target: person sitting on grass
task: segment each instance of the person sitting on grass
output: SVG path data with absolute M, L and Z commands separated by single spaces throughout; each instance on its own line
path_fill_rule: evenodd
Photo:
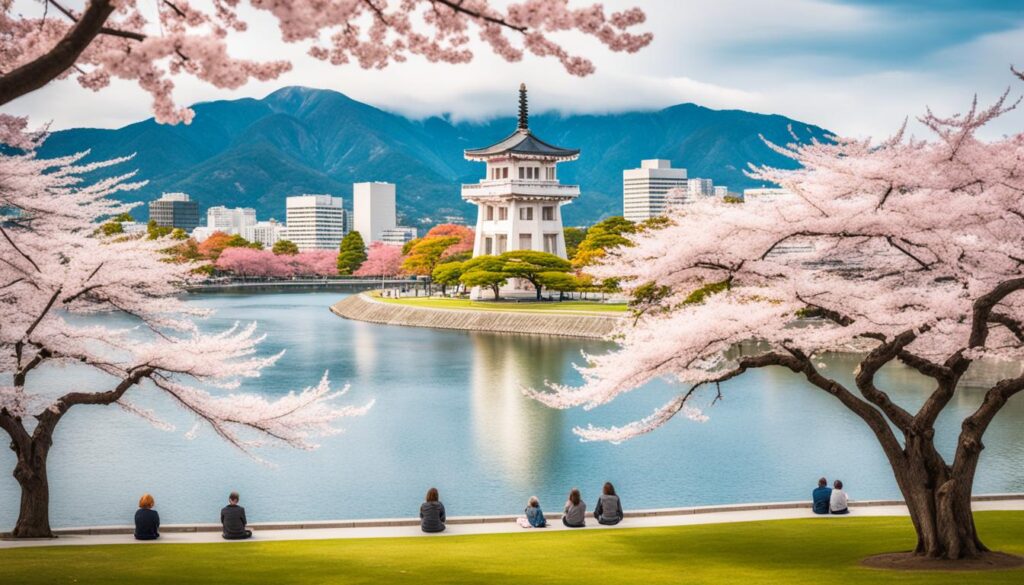
M 535 496 L 531 496 L 525 509 L 526 519 L 520 519 L 520 523 L 522 527 L 527 528 L 531 527 L 536 528 L 543 528 L 547 526 L 546 519 L 539 504 L 539 499 Z
M 438 533 L 445 531 L 446 514 L 444 505 L 439 500 L 439 493 L 436 487 L 431 487 L 426 494 L 425 502 L 421 504 L 420 513 L 422 531 L 428 533 Z
M 815 514 L 829 514 L 830 501 L 832 490 L 826 486 L 828 483 L 826 478 L 823 477 L 819 479 L 817 488 L 813 490 L 812 495 L 813 504 L 812 509 Z
M 578 488 L 573 488 L 569 494 L 568 500 L 565 505 L 562 521 L 565 526 L 573 528 L 585 527 L 586 505 L 582 500 Z
M 603 487 L 603 493 L 599 497 L 594 510 L 594 516 L 601 525 L 617 525 L 623 518 L 623 513 L 620 500 L 616 494 L 613 486 L 610 482 L 606 482 Z
M 238 503 L 240 498 L 238 492 L 230 492 L 228 505 L 221 510 L 222 535 L 224 539 L 233 540 L 249 539 L 252 535 L 252 531 L 246 529 L 247 521 L 244 507 L 239 506 Z
M 837 479 L 834 483 L 830 496 L 829 510 L 831 514 L 838 515 L 849 514 L 847 494 L 843 490 L 843 485 L 842 481 Z
M 156 511 L 152 509 L 155 504 L 154 498 L 148 493 L 140 497 L 139 508 L 134 515 L 135 527 L 134 536 L 136 540 L 156 540 L 160 536 L 158 531 L 160 523 L 159 515 Z

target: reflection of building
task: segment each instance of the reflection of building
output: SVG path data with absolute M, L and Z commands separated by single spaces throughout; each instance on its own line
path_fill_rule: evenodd
M 196 228 L 199 223 L 199 208 L 197 202 L 190 200 L 189 194 L 181 193 L 164 193 L 160 198 L 149 203 L 149 219 L 154 220 L 158 226 L 180 228 L 188 232 Z
M 387 229 L 382 232 L 379 241 L 391 245 L 398 245 L 400 246 L 417 237 L 417 229 L 413 227 L 399 226 Z
M 544 406 L 523 394 L 522 387 L 543 388 L 546 381 L 565 383 L 574 372 L 570 364 L 573 355 L 578 355 L 580 343 L 544 336 L 518 336 L 471 332 L 473 355 L 471 378 L 472 396 L 471 400 L 472 420 L 478 448 L 489 462 L 500 467 L 508 476 L 502 480 L 531 488 L 541 484 L 531 474 L 542 473 L 547 469 L 563 433 L 563 412 Z
M 344 213 L 341 198 L 327 195 L 300 195 L 286 198 L 287 218 L 287 239 L 293 242 L 301 251 L 318 249 L 337 250 L 344 235 Z
M 628 169 L 623 171 L 623 216 L 631 221 L 640 222 L 657 216 L 664 215 L 669 191 L 675 189 L 687 189 L 687 169 L 672 168 L 670 160 L 653 159 L 641 161 L 641 167 L 637 169 Z
M 353 184 L 353 194 L 354 230 L 358 231 L 366 244 L 381 240 L 383 231 L 396 227 L 397 220 L 396 207 L 396 192 L 394 183 L 378 182 L 364 182 Z

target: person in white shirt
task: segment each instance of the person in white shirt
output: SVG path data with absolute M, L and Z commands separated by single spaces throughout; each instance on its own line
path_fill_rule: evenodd
M 830 498 L 830 504 L 829 506 L 831 514 L 841 515 L 849 513 L 848 506 L 848 499 L 847 495 L 843 490 L 843 485 L 842 481 L 837 479 L 834 483 Z

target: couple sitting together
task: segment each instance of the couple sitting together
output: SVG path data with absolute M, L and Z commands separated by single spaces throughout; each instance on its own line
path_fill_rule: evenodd
M 813 503 L 812 508 L 814 513 L 819 514 L 829 514 L 840 515 L 849 513 L 848 506 L 848 499 L 847 495 L 843 490 L 843 484 L 841 480 L 835 480 L 832 488 L 828 488 L 828 483 L 826 477 L 819 478 L 818 487 L 812 491 L 812 499 Z

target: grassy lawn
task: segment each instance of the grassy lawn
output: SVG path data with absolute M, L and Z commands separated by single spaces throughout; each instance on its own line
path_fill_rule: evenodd
M 678 584 L 683 583 L 748 585 L 766 583 L 803 584 L 1018 584 L 1024 582 L 1024 570 L 964 573 L 946 572 L 893 572 L 862 568 L 858 562 L 868 555 L 910 549 L 913 531 L 908 518 L 855 518 L 794 520 L 698 526 L 570 532 L 535 531 L 511 534 L 449 537 L 213 544 L 170 544 L 85 547 L 58 547 L 0 550 L 0 582 L 23 585 L 60 583 L 145 584 L 207 583 L 225 584 L 450 583 Z M 1024 555 L 1024 512 L 981 512 L 976 515 L 982 537 L 993 549 Z
M 552 301 L 536 302 L 522 301 L 518 302 L 512 301 L 473 301 L 466 299 L 456 299 L 417 297 L 407 298 L 382 298 L 377 294 L 372 295 L 379 300 L 390 303 L 419 307 L 449 309 L 462 309 L 496 311 L 540 312 L 567 312 L 574 313 L 585 312 L 623 314 L 629 309 L 625 303 L 606 304 L 594 301 L 568 301 L 558 302 Z

